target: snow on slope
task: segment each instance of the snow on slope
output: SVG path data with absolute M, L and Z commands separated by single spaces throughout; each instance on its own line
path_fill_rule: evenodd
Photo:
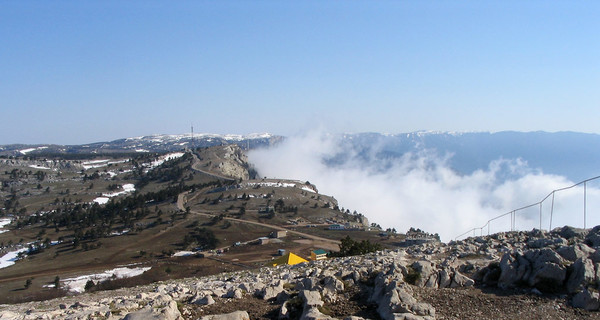
M 123 191 L 116 192 L 112 193 L 105 193 L 100 197 L 95 198 L 93 201 L 101 205 L 104 204 L 108 203 L 109 199 L 112 197 L 114 197 L 128 193 L 134 192 L 135 190 L 135 185 L 133 184 L 126 184 L 122 186 L 123 190 Z
M 85 275 L 77 277 L 65 279 L 62 282 L 64 287 L 69 291 L 77 293 L 81 293 L 85 291 L 85 286 L 88 281 L 91 280 L 96 284 L 100 282 L 115 278 L 118 279 L 127 278 L 137 276 L 151 269 L 151 267 L 141 267 L 135 268 L 123 267 L 112 269 L 98 274 Z M 52 287 L 55 285 L 48 285 L 48 287 Z

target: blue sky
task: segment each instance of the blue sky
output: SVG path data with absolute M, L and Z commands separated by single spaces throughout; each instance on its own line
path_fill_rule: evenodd
M 318 126 L 333 132 L 359 132 L 370 131 L 396 133 L 420 130 L 469 131 L 533 130 L 600 132 L 600 3 L 591 1 L 176 1 L 1 1 L 0 8 L 0 108 L 4 116 L 0 128 L 0 144 L 21 143 L 79 144 L 157 133 L 185 133 L 193 122 L 196 132 L 235 133 L 268 132 L 289 136 Z

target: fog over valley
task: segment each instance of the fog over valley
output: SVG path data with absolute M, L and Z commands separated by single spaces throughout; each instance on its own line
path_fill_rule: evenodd
M 553 190 L 569 186 L 582 180 L 596 176 L 599 171 L 594 169 L 600 158 L 597 147 L 600 140 L 597 135 L 566 133 L 470 133 L 460 134 L 438 133 L 417 133 L 393 136 L 376 134 L 333 135 L 318 130 L 288 138 L 274 147 L 258 149 L 249 153 L 249 158 L 261 176 L 272 178 L 291 178 L 308 180 L 318 186 L 320 192 L 335 196 L 344 208 L 357 211 L 385 228 L 394 228 L 404 233 L 410 227 L 417 227 L 433 233 L 439 233 L 444 241 L 450 240 L 469 229 L 482 226 L 490 219 L 502 214 L 542 200 Z M 550 228 L 550 210 L 553 210 L 552 227 L 567 225 L 583 227 L 583 187 L 579 186 L 556 194 L 553 209 L 549 198 L 542 205 L 542 229 Z M 598 182 L 587 182 L 587 227 L 600 224 L 600 191 Z M 540 227 L 540 207 L 536 206 L 516 213 L 515 227 L 522 231 Z M 490 223 L 490 232 L 510 231 L 511 219 L 509 215 Z M 506 136 L 512 136 L 510 142 Z

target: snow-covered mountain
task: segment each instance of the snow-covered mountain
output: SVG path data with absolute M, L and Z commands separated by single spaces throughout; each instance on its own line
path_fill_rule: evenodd
M 245 149 L 269 146 L 281 140 L 282 137 L 266 133 L 259 134 L 239 135 L 230 134 L 226 135 L 210 134 L 190 134 L 168 135 L 164 134 L 120 139 L 108 142 L 101 142 L 79 145 L 29 145 L 17 144 L 0 146 L 0 154 L 17 156 L 47 154 L 100 153 L 127 152 L 166 152 L 177 151 L 193 147 L 206 147 L 218 145 L 236 144 Z
M 515 132 L 509 131 L 493 133 L 485 132 L 420 132 L 393 134 L 369 133 L 344 134 L 332 137 L 338 147 L 338 152 L 323 159 L 328 165 L 339 166 L 350 160 L 355 164 L 356 160 L 367 162 L 372 169 L 374 162 L 380 162 L 381 169 L 385 172 L 385 165 L 410 153 L 416 154 L 426 152 L 433 153 L 439 158 L 447 158 L 447 164 L 460 174 L 470 174 L 475 171 L 487 169 L 492 161 L 500 159 L 519 159 L 525 161 L 530 169 L 538 169 L 547 174 L 555 174 L 565 176 L 575 182 L 600 174 L 600 135 L 574 132 Z M 193 139 L 191 134 L 142 136 L 81 145 L 10 145 L 0 146 L 0 155 L 31 155 L 48 154 L 132 152 L 168 152 L 177 151 L 194 146 L 203 147 L 226 144 L 236 144 L 245 149 L 262 148 L 275 145 L 287 138 L 267 133 L 246 135 L 194 134 Z

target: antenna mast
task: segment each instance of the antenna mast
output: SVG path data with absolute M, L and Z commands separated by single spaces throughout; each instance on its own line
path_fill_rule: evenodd
M 191 124 L 191 140 L 192 148 L 192 152 L 194 151 L 195 147 L 193 132 L 193 124 Z

